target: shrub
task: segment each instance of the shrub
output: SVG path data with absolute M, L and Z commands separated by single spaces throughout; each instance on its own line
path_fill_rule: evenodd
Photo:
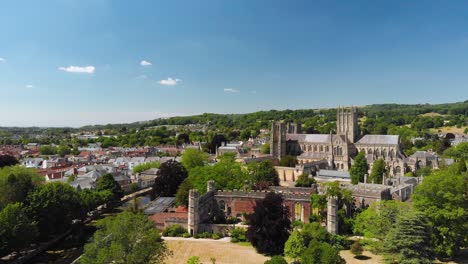
M 301 228 L 303 226 L 303 222 L 299 220 L 294 220 L 296 221 L 292 222 L 291 226 L 294 228 Z
M 184 238 L 188 238 L 191 237 L 191 234 L 187 232 L 187 233 L 182 234 L 183 239 Z
M 176 237 L 180 237 L 187 233 L 187 230 L 182 226 L 178 224 L 174 224 L 167 227 L 163 230 L 163 236 Z
M 361 256 L 363 251 L 363 248 L 359 240 L 357 240 L 352 244 L 351 249 L 351 253 L 356 256 Z
M 246 230 L 242 228 L 234 228 L 231 232 L 231 242 L 235 243 L 240 242 L 245 242 L 247 241 L 246 234 Z
M 334 234 L 330 236 L 330 244 L 335 248 L 339 250 L 342 250 L 349 249 L 352 243 L 352 241 L 347 238 L 347 237 L 339 235 Z
M 223 238 L 223 235 L 220 233 L 216 233 L 212 234 L 212 239 L 218 240 L 219 239 Z
M 197 234 L 193 237 L 197 239 L 202 238 L 212 238 L 212 234 L 211 234 L 207 232 L 202 232 L 204 233 Z

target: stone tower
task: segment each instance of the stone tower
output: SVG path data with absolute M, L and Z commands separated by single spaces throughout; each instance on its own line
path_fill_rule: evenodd
M 347 108 L 340 108 L 340 106 L 337 110 L 337 135 L 345 135 L 349 143 L 355 143 L 356 140 L 358 135 L 358 123 L 357 110 L 355 107 Z
M 198 230 L 199 218 L 199 195 L 198 190 L 194 189 L 189 191 L 189 195 L 188 216 L 188 232 L 193 235 L 197 234 Z
M 280 159 L 286 155 L 286 139 L 287 127 L 285 123 L 281 122 L 274 122 L 272 126 L 271 135 L 271 141 L 270 154 L 275 158 Z
M 327 230 L 329 233 L 336 234 L 338 233 L 338 206 L 337 197 L 332 197 L 331 195 L 328 199 L 327 210 Z

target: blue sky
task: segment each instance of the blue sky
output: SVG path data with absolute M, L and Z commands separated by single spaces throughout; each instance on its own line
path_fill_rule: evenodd
M 88 124 L 124 122 L 153 119 L 157 117 L 208 112 L 225 113 L 242 113 L 260 110 L 333 107 L 339 105 L 363 105 L 377 103 L 440 103 L 467 100 L 468 90 L 468 3 L 461 1 L 343 1 L 210 0 L 158 1 L 62 0 L 36 1 L 4 0 L 0 5 L 0 126 L 77 126 Z

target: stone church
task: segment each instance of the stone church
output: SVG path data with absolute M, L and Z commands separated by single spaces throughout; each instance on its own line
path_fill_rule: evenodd
M 358 153 L 362 151 L 366 154 L 367 161 L 371 168 L 374 161 L 382 159 L 386 162 L 391 176 L 400 176 L 404 174 L 406 166 L 405 158 L 400 149 L 400 141 L 398 135 L 365 135 L 361 137 L 359 133 L 357 110 L 354 106 L 350 108 L 338 108 L 337 113 L 336 130 L 336 134 L 303 134 L 301 130 L 301 125 L 297 124 L 280 122 L 275 122 L 272 127 L 271 134 L 271 155 L 278 159 L 280 159 L 286 155 L 290 155 L 297 156 L 299 164 L 306 164 L 315 162 L 326 161 L 329 169 L 344 171 L 348 171 L 351 166 L 352 160 Z

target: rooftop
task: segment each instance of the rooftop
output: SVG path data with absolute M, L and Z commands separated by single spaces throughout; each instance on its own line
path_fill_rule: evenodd
M 397 135 L 365 135 L 364 137 L 359 140 L 356 144 L 363 144 L 390 145 L 397 145 L 399 142 L 399 136 Z

